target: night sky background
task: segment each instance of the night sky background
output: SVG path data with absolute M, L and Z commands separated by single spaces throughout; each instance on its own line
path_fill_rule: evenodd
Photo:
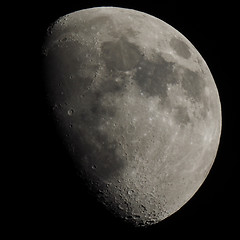
M 233 66 L 240 60 L 235 60 L 239 35 L 237 25 L 236 7 L 231 2 L 219 1 L 215 4 L 202 1 L 145 1 L 69 1 L 32 1 L 28 6 L 29 15 L 25 15 L 34 23 L 34 27 L 27 26 L 31 58 L 27 59 L 35 78 L 29 78 L 31 99 L 28 103 L 32 110 L 31 118 L 29 118 L 27 143 L 31 150 L 27 157 L 32 161 L 28 168 L 30 176 L 27 180 L 27 193 L 32 197 L 26 197 L 24 212 L 28 220 L 24 225 L 24 229 L 33 236 L 62 236 L 66 234 L 66 239 L 71 239 L 70 234 L 83 239 L 109 237 L 113 240 L 117 237 L 132 238 L 159 238 L 176 236 L 194 239 L 199 236 L 206 237 L 227 236 L 230 240 L 236 234 L 239 223 L 239 204 L 237 200 L 239 193 L 239 177 L 237 146 L 239 139 L 235 137 L 239 118 L 239 109 L 237 97 L 238 81 L 240 77 L 233 74 L 238 67 Z M 134 228 L 116 218 L 106 211 L 104 207 L 96 201 L 79 178 L 69 157 L 56 133 L 50 114 L 50 110 L 46 103 L 41 68 L 41 49 L 47 27 L 59 17 L 74 11 L 97 6 L 112 6 L 130 8 L 147 13 L 161 19 L 172 26 L 188 38 L 206 61 L 213 76 L 218 89 L 222 106 L 222 133 L 219 149 L 213 166 L 206 180 L 199 190 L 190 201 L 174 214 L 158 224 L 145 228 Z

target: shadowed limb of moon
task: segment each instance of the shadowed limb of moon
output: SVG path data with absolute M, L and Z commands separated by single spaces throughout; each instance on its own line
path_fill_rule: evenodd
M 48 98 L 60 133 L 73 160 L 81 171 L 83 177 L 101 202 L 107 205 L 108 209 L 127 221 L 137 226 L 151 225 L 164 219 L 178 210 L 194 195 L 205 179 L 213 163 L 218 147 L 221 129 L 221 108 L 216 86 L 207 65 L 192 44 L 180 33 L 164 22 L 147 14 L 128 9 L 103 7 L 83 10 L 72 13 L 57 20 L 49 29 L 43 49 L 45 69 L 45 79 Z

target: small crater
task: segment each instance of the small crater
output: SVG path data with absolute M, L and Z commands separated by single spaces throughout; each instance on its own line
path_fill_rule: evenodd
M 119 204 L 118 207 L 120 210 L 124 210 L 124 207 L 123 206 Z
M 127 195 L 131 195 L 135 192 L 133 190 L 129 190 L 127 193 L 129 194 Z
M 74 114 L 74 110 L 73 109 L 69 109 L 67 113 L 68 113 L 69 116 L 72 116 Z

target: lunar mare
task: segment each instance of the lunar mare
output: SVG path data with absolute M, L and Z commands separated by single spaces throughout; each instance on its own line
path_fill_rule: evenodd
M 49 29 L 43 49 L 47 95 L 61 135 L 65 142 L 71 157 L 81 171 L 83 176 L 99 200 L 107 206 L 109 210 L 137 226 L 151 225 L 164 219 L 178 210 L 194 195 L 205 179 L 214 161 L 219 143 L 221 128 L 221 107 L 217 89 L 207 65 L 193 45 L 179 32 L 164 22 L 150 15 L 133 10 L 113 7 L 98 7 L 74 12 L 58 19 Z

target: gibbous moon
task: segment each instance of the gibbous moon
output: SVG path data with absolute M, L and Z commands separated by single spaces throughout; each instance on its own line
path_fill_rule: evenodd
M 47 95 L 60 134 L 72 159 L 81 173 L 81 175 L 97 198 L 113 213 L 136 226 L 144 226 L 154 224 L 168 217 L 182 207 L 198 190 L 212 167 L 218 148 L 221 130 L 221 107 L 218 92 L 213 78 L 204 60 L 196 49 L 182 34 L 166 23 L 150 15 L 134 10 L 112 7 L 98 7 L 74 12 L 58 19 L 47 31 L 46 41 L 43 47 L 44 66 Z

